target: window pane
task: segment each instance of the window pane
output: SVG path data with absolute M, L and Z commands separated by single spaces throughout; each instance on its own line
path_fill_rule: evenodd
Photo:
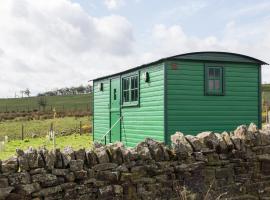
M 221 70 L 218 68 L 216 68 L 215 71 L 215 78 L 220 78 L 221 74 L 220 73 Z
M 136 75 L 135 77 L 131 77 L 131 89 L 139 88 L 138 87 L 138 78 Z
M 124 91 L 123 94 L 123 101 L 125 102 L 129 102 L 129 91 Z
M 215 89 L 219 91 L 220 89 L 220 80 L 215 80 Z
M 214 89 L 214 80 L 209 80 L 208 83 L 208 87 L 209 91 L 213 91 Z
M 208 70 L 208 74 L 209 78 L 214 78 L 214 69 L 213 68 L 209 68 Z
M 136 89 L 132 90 L 131 91 L 131 101 L 137 101 L 138 99 L 138 90 Z
M 123 78 L 123 90 L 128 90 L 129 88 L 129 78 L 125 78 L 124 80 Z

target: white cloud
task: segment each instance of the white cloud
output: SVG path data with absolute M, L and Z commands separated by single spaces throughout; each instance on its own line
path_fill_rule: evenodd
M 200 51 L 229 51 L 246 54 L 263 60 L 270 63 L 268 52 L 270 52 L 270 22 L 268 18 L 252 23 L 240 24 L 232 19 L 220 32 L 221 36 L 211 35 L 204 37 L 198 37 L 195 32 L 192 36 L 180 25 L 172 25 L 156 24 L 149 35 L 147 31 L 146 36 L 135 42 L 133 27 L 127 19 L 121 16 L 114 15 L 99 17 L 93 17 L 79 5 L 68 0 L 19 0 L 0 0 L 0 65 L 1 69 L 0 78 L 0 97 L 12 96 L 21 89 L 30 88 L 34 93 L 57 87 L 70 86 L 85 83 L 90 79 L 115 72 L 164 57 L 187 52 Z M 270 81 L 270 71 L 265 67 L 263 73 L 263 81 Z M 192 6 L 194 13 L 201 6 Z M 115 9 L 123 3 L 117 1 Z M 138 34 L 144 33 L 141 29 Z
M 82 9 L 78 4 L 65 0 L 50 0 L 42 1 L 22 0 L 18 1 L 14 0 L 1 0 L 0 5 L 0 61 L 1 71 L 0 78 L 1 82 L 0 89 L 0 96 L 4 97 L 13 95 L 15 91 L 18 91 L 27 87 L 31 89 L 35 92 L 52 88 L 77 84 L 86 83 L 89 79 L 114 70 L 109 68 L 115 66 L 124 66 L 125 60 L 129 60 L 132 53 L 134 40 L 132 26 L 124 17 L 114 15 L 97 18 L 91 16 Z
M 122 6 L 124 5 L 124 0 L 104 0 L 104 3 L 109 10 L 117 9 Z
M 210 35 L 206 37 L 198 37 L 186 34 L 182 27 L 178 25 L 168 26 L 162 25 L 164 24 L 155 25 L 152 31 L 152 39 L 151 43 L 154 48 L 150 51 L 145 53 L 145 57 L 149 60 L 156 59 L 163 57 L 184 53 L 198 51 L 226 51 L 245 54 L 260 59 L 264 60 L 266 62 L 270 63 L 270 59 L 269 55 L 270 49 L 270 22 L 266 21 L 256 25 L 256 29 L 252 28 L 255 24 L 243 25 L 235 24 L 235 22 L 229 22 L 226 26 L 221 38 L 219 38 Z M 263 82 L 270 82 L 270 70 L 268 65 L 263 68 L 262 78 Z

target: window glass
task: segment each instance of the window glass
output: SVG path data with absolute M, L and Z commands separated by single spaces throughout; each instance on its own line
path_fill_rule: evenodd
M 206 87 L 205 89 L 207 94 L 210 95 L 219 95 L 223 94 L 223 76 L 222 67 L 218 67 L 214 66 L 216 67 L 206 67 L 207 72 L 206 75 Z
M 122 91 L 123 99 L 123 103 L 130 103 L 134 104 L 134 102 L 138 102 L 138 75 L 134 76 L 132 76 L 123 78 L 122 81 L 123 86 Z
M 214 88 L 214 80 L 209 80 L 209 90 L 213 90 Z
M 212 78 L 214 77 L 214 69 L 213 68 L 209 68 L 209 76 L 207 77 Z
M 216 69 L 215 70 L 215 78 L 220 78 L 220 69 L 218 68 Z
M 215 89 L 218 90 L 220 89 L 220 80 L 215 80 L 215 84 L 213 85 L 215 85 Z

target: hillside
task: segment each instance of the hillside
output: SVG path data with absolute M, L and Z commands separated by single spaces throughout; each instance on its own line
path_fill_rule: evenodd
M 82 94 L 78 95 L 56 96 L 46 96 L 45 98 L 47 103 L 46 110 L 50 110 L 54 108 L 59 111 L 63 111 L 82 110 L 91 109 L 92 104 L 91 101 L 92 101 L 91 94 Z M 0 112 L 11 112 L 26 111 L 30 111 L 37 110 L 41 109 L 38 104 L 39 98 L 41 97 L 28 97 L 24 98 L 14 98 L 0 99 Z

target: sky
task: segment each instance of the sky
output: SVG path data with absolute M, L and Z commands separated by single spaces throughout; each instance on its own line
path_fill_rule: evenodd
M 71 86 L 86 85 L 89 80 L 133 67 L 165 57 L 183 53 L 198 51 L 226 51 L 248 55 L 270 63 L 270 0 L 169 0 L 165 1 L 161 0 L 0 0 L 0 97 L 12 97 L 28 87 L 33 95 L 52 89 Z M 262 83 L 270 83 L 270 66 L 264 66 L 262 72 Z

